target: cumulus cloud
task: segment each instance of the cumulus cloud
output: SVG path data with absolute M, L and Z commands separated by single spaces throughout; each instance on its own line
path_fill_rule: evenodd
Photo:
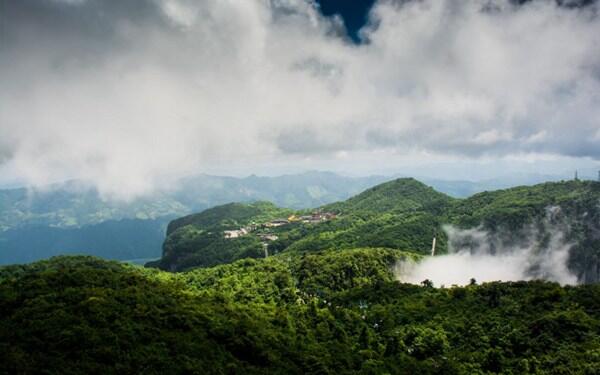
M 125 2 L 114 0 L 25 0 L 5 3 L 0 27 L 0 162 L 28 183 L 41 184 L 67 176 L 93 181 L 104 194 L 127 198 L 167 185 L 180 176 L 229 161 L 345 155 L 359 155 L 364 151 L 387 150 L 396 153 L 430 153 L 478 158 L 531 153 L 600 158 L 598 132 L 600 117 L 600 21 L 595 3 L 583 8 L 558 7 L 554 1 L 532 1 L 519 6 L 508 0 L 446 0 L 402 1 L 380 0 L 372 10 L 369 23 L 361 32 L 364 43 L 356 45 L 343 36 L 339 19 L 321 17 L 314 3 L 302 0 L 204 1 L 178 0 Z

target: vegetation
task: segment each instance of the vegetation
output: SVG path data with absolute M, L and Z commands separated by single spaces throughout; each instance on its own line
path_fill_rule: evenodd
M 600 284 L 571 287 L 540 281 L 478 284 L 474 279 L 468 287 L 433 288 L 427 279 L 420 286 L 399 283 L 394 272 L 400 262 L 428 255 L 432 236 L 437 236 L 439 251 L 445 251 L 448 245 L 442 227 L 445 223 L 465 228 L 478 227 L 517 238 L 530 227 L 539 227 L 539 242 L 548 241 L 546 223 L 557 226 L 574 245 L 569 263 L 583 281 L 597 281 L 599 252 L 600 183 L 573 181 L 516 188 L 479 194 L 464 200 L 450 198 L 412 179 L 401 179 L 375 187 L 347 201 L 321 207 L 322 212 L 337 212 L 338 217 L 315 223 L 296 221 L 276 228 L 259 225 L 277 218 L 310 213 L 306 211 L 295 212 L 264 202 L 220 206 L 170 222 L 162 259 L 153 265 L 176 273 L 83 257 L 60 257 L 28 265 L 0 267 L 0 373 L 33 374 L 127 373 L 304 374 L 494 374 L 596 374 L 600 372 Z M 235 238 L 225 238 L 222 231 L 253 227 L 248 234 Z M 264 234 L 278 237 L 267 244 L 271 257 L 263 258 Z
M 224 374 L 228 373 L 343 374 L 473 374 L 502 373 L 561 374 L 565 373 L 595 374 L 600 371 L 600 285 L 565 287 L 541 281 L 485 284 L 443 289 L 403 284 L 395 282 L 391 268 L 397 260 L 413 256 L 393 249 L 354 249 L 290 255 L 283 254 L 265 259 L 244 259 L 233 263 L 181 273 L 171 273 L 84 257 L 62 257 L 27 265 L 0 268 L 0 373 L 39 374 L 121 373 Z
M 191 215 L 172 221 L 169 225 L 167 230 L 168 236 L 163 246 L 163 258 L 159 261 L 148 264 L 172 271 L 190 268 L 198 265 L 209 266 L 231 262 L 238 259 L 259 257 L 264 255 L 262 243 L 256 235 L 251 235 L 237 238 L 225 239 L 223 234 L 225 230 L 235 230 L 256 223 L 263 223 L 278 218 L 286 218 L 294 211 L 280 208 L 268 202 L 256 202 L 251 204 L 232 203 L 212 208 L 195 215 Z
M 423 210 L 429 212 L 441 212 L 452 203 L 453 199 L 442 193 L 438 192 L 422 183 L 412 178 L 401 178 L 375 186 L 343 202 L 334 203 L 323 207 L 324 210 L 340 212 L 345 213 L 349 212 L 356 213 L 370 213 L 374 214 L 411 212 Z
M 193 176 L 179 181 L 169 192 L 158 192 L 149 196 L 126 201 L 105 198 L 93 188 L 80 181 L 70 181 L 45 187 L 41 190 L 21 188 L 0 190 L 0 264 L 25 263 L 60 254 L 88 254 L 112 259 L 155 258 L 160 257 L 166 224 L 172 219 L 218 205 L 236 201 L 250 202 L 260 200 L 269 200 L 280 206 L 298 209 L 317 206 L 344 199 L 386 179 L 382 177 L 351 178 L 323 172 L 310 172 L 302 174 L 274 177 L 249 176 L 245 178 L 223 177 L 204 175 Z
M 571 269 L 585 282 L 600 281 L 600 204 L 600 184 L 596 182 L 568 181 L 480 193 L 466 199 L 455 199 L 438 192 L 413 179 L 399 179 L 379 185 L 345 201 L 323 206 L 319 211 L 339 213 L 338 218 L 318 223 L 294 223 L 271 230 L 279 238 L 268 244 L 269 254 L 283 253 L 296 254 L 332 249 L 343 249 L 361 247 L 387 247 L 425 255 L 431 252 L 432 236 L 437 238 L 437 253 L 448 252 L 448 239 L 443 225 L 449 224 L 462 228 L 480 227 L 499 236 L 508 243 L 519 240 L 528 235 L 533 226 L 538 230 L 541 242 L 553 228 L 548 224 L 559 225 L 567 240 L 574 245 L 569 262 Z M 169 235 L 163 247 L 163 260 L 152 264 L 166 270 L 182 270 L 200 266 L 210 266 L 246 257 L 261 257 L 262 253 L 260 241 L 255 234 L 236 239 L 223 239 L 222 231 L 253 221 L 259 223 L 274 217 L 288 215 L 290 211 L 280 211 L 271 205 L 260 203 L 260 208 L 252 205 L 234 204 L 222 206 L 171 222 Z

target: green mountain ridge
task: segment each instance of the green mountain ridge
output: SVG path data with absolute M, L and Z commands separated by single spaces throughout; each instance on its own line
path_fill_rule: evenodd
M 404 261 L 417 262 L 428 255 L 431 237 L 437 234 L 442 252 L 448 246 L 441 228 L 446 223 L 514 238 L 531 226 L 542 226 L 548 222 L 567 231 L 566 236 L 577 244 L 570 253 L 578 254 L 574 266 L 593 263 L 598 247 L 596 242 L 600 184 L 571 181 L 487 192 L 462 200 L 447 197 L 412 179 L 402 179 L 378 186 L 346 201 L 312 210 L 294 211 L 266 202 L 228 204 L 172 221 L 161 260 L 151 264 L 172 272 L 86 257 L 58 257 L 30 264 L 0 267 L 0 373 L 48 374 L 112 373 L 183 374 L 532 374 L 597 374 L 600 370 L 600 284 L 566 286 L 544 281 L 494 282 L 479 284 L 474 279 L 467 287 L 434 288 L 426 279 L 420 286 L 398 282 Z M 223 231 L 247 228 L 250 232 L 235 238 L 225 238 Z M 263 225 L 287 215 L 293 220 L 281 226 Z M 264 258 L 264 235 L 279 237 L 266 244 L 271 256 Z
M 74 180 L 55 184 L 38 189 L 19 188 L 0 190 L 0 264 L 22 263 L 47 258 L 54 255 L 75 253 L 95 255 L 120 260 L 133 258 L 155 258 L 160 256 L 164 233 L 163 227 L 165 223 L 177 217 L 233 201 L 250 202 L 260 200 L 266 200 L 297 209 L 317 206 L 345 198 L 386 179 L 380 176 L 353 178 L 325 172 L 309 172 L 301 174 L 272 177 L 251 176 L 244 178 L 199 175 L 185 178 L 178 182 L 172 190 L 160 192 L 128 201 L 121 201 L 104 197 L 93 187 L 81 181 Z
M 444 208 L 454 200 L 447 195 L 436 191 L 432 188 L 420 182 L 413 178 L 400 178 L 370 188 L 363 192 L 342 202 L 338 202 L 323 206 L 322 210 L 328 211 L 347 212 L 355 213 L 359 212 L 380 213 L 384 212 L 391 213 L 396 213 L 420 210 L 438 210 Z
M 269 254 L 301 253 L 332 249 L 344 249 L 362 247 L 383 247 L 409 251 L 423 255 L 430 254 L 433 236 L 437 239 L 436 253 L 443 254 L 449 250 L 448 237 L 443 226 L 450 225 L 464 229 L 478 228 L 503 246 L 517 245 L 535 228 L 539 247 L 549 246 L 547 237 L 559 228 L 565 232 L 565 240 L 573 244 L 568 266 L 582 282 L 594 282 L 600 280 L 600 183 L 588 181 L 569 181 L 546 183 L 480 193 L 465 199 L 452 198 L 410 178 L 402 178 L 378 185 L 344 201 L 323 206 L 315 211 L 336 213 L 338 218 L 317 223 L 292 222 L 287 225 L 265 230 L 278 238 L 267 243 Z M 263 257 L 264 253 L 260 237 L 265 231 L 253 232 L 239 238 L 223 239 L 223 231 L 242 227 L 252 221 L 262 223 L 290 212 L 279 211 L 273 206 L 255 211 L 255 207 L 237 204 L 232 206 L 221 206 L 172 222 L 167 238 L 163 246 L 163 259 L 149 265 L 173 271 L 230 262 L 243 257 Z M 228 211 L 234 207 L 238 211 L 247 213 L 240 222 L 236 216 L 228 218 Z M 548 209 L 557 208 L 550 219 Z M 297 216 L 309 213 L 301 210 Z

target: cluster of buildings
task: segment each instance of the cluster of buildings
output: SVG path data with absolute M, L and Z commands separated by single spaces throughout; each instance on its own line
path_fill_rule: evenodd
M 241 237 L 249 233 L 249 230 L 246 228 L 240 228 L 242 229 L 232 230 L 225 230 L 224 233 L 224 237 L 228 239 Z
M 304 223 L 320 223 L 320 222 L 334 219 L 338 216 L 334 213 L 328 212 L 322 212 L 318 211 L 320 212 L 315 212 L 310 215 L 305 215 L 299 216 L 293 215 L 288 218 L 288 221 L 292 222 L 296 222 L 300 221 Z
M 298 222 L 314 224 L 334 219 L 337 217 L 335 213 L 318 211 L 313 213 L 310 215 L 304 215 L 300 216 L 292 215 L 286 219 L 282 218 L 275 219 L 260 225 L 253 224 L 236 230 L 228 230 L 224 231 L 224 237 L 228 239 L 241 237 L 259 228 L 272 228 L 287 225 L 291 223 Z M 277 239 L 277 236 L 271 233 L 262 233 L 258 236 L 264 241 L 273 241 Z

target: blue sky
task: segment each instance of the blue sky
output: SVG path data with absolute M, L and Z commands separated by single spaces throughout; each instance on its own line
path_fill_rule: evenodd
M 318 0 L 321 12 L 325 15 L 328 16 L 338 15 L 342 17 L 349 36 L 356 42 L 359 42 L 359 38 L 358 31 L 364 26 L 368 19 L 368 14 L 375 1 L 376 0 L 356 0 L 352 1 L 346 0 Z

